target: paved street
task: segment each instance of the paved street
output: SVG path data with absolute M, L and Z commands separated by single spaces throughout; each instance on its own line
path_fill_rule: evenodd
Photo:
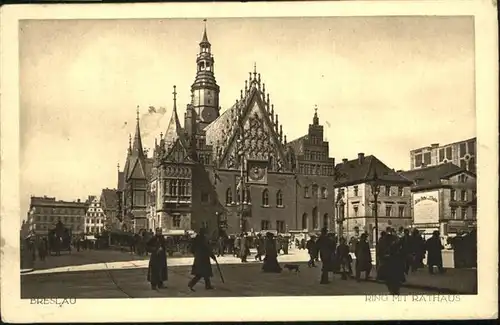
M 45 262 L 36 262 L 36 271 L 21 276 L 21 298 L 50 297 L 104 298 L 146 297 L 261 296 L 341 295 L 382 294 L 388 293 L 385 285 L 374 282 L 357 282 L 353 280 L 341 280 L 338 274 L 329 285 L 318 285 L 320 268 L 307 268 L 307 254 L 303 251 L 293 251 L 288 255 L 279 256 L 280 263 L 291 262 L 299 264 L 301 272 L 297 274 L 286 270 L 280 274 L 267 274 L 260 272 L 261 264 L 249 257 L 249 263 L 243 264 L 230 255 L 218 259 L 226 282 L 221 284 L 219 273 L 214 265 L 213 285 L 217 288 L 212 291 L 205 291 L 202 280 L 197 286 L 197 292 L 190 292 L 187 287 L 190 276 L 191 257 L 169 259 L 169 275 L 168 288 L 157 292 L 150 289 L 146 279 L 147 258 L 114 251 L 86 251 L 58 257 L 51 257 Z M 474 293 L 476 289 L 476 270 L 448 269 L 445 275 L 429 275 L 424 269 L 409 275 L 401 294 L 429 294 L 458 292 L 463 293 Z

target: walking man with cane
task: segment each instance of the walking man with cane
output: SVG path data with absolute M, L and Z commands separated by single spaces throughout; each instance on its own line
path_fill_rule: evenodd
M 191 291 L 195 291 L 193 288 L 200 279 L 203 278 L 205 283 L 205 289 L 208 290 L 214 289 L 211 283 L 211 278 L 213 274 L 211 266 L 210 259 L 212 259 L 217 263 L 215 255 L 213 253 L 208 240 L 206 236 L 206 228 L 201 228 L 199 234 L 195 238 L 192 244 L 192 252 L 194 255 L 194 260 L 191 273 L 194 277 L 189 281 L 188 286 Z

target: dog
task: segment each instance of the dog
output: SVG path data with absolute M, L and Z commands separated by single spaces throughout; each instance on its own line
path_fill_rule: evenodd
M 299 266 L 298 264 L 284 264 L 284 268 L 289 270 L 291 273 L 291 271 L 295 271 L 297 273 L 301 272 L 300 271 Z

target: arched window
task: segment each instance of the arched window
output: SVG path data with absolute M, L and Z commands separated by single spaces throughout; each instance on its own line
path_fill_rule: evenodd
M 308 229 L 307 221 L 308 217 L 307 213 L 304 213 L 302 216 L 302 229 Z
M 327 212 L 325 215 L 324 213 L 323 220 L 323 227 L 324 227 L 328 228 L 329 224 L 329 216 Z
M 313 229 L 318 229 L 319 227 L 319 220 L 318 211 L 317 207 L 314 207 L 312 211 L 313 223 Z
M 282 207 L 283 205 L 283 195 L 281 190 L 278 190 L 276 194 L 276 203 L 278 207 Z
M 322 199 L 326 199 L 327 197 L 327 189 L 324 187 L 322 187 L 321 190 L 321 195 Z
M 228 188 L 226 192 L 226 205 L 230 205 L 233 201 L 232 192 L 231 188 Z
M 269 193 L 267 189 L 264 189 L 262 193 L 262 205 L 265 206 L 269 206 Z

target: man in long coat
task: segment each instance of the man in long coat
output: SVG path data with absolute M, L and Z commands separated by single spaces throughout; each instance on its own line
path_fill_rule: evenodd
M 320 284 L 329 284 L 328 274 L 333 270 L 333 260 L 335 248 L 334 242 L 328 237 L 327 233 L 327 229 L 326 227 L 321 230 L 321 234 L 317 240 L 317 244 L 319 251 L 319 255 L 322 263 L 321 276 Z
M 193 287 L 203 277 L 205 284 L 205 289 L 209 290 L 213 288 L 211 284 L 211 278 L 213 275 L 210 260 L 211 257 L 215 262 L 216 258 L 211 249 L 210 244 L 206 236 L 206 228 L 201 228 L 199 233 L 193 241 L 192 246 L 192 252 L 194 255 L 194 260 L 191 273 L 194 277 L 189 281 L 188 286 L 191 291 L 195 291 Z
M 427 240 L 426 245 L 426 249 L 428 253 L 427 258 L 427 262 L 429 273 L 433 275 L 433 266 L 437 266 L 440 273 L 444 273 L 442 258 L 442 252 L 443 246 L 440 239 L 440 234 L 438 231 L 434 231 L 432 237 Z
M 255 256 L 255 260 L 263 261 L 262 260 L 262 256 L 265 255 L 265 241 L 260 232 L 259 234 L 258 232 L 256 242 L 257 253 Z
M 168 280 L 167 264 L 166 249 L 166 243 L 165 239 L 162 234 L 162 229 L 157 227 L 155 236 L 150 239 L 147 243 L 146 248 L 151 254 L 148 267 L 147 279 L 151 284 L 151 289 L 155 290 L 158 288 L 164 288 L 164 282 Z

